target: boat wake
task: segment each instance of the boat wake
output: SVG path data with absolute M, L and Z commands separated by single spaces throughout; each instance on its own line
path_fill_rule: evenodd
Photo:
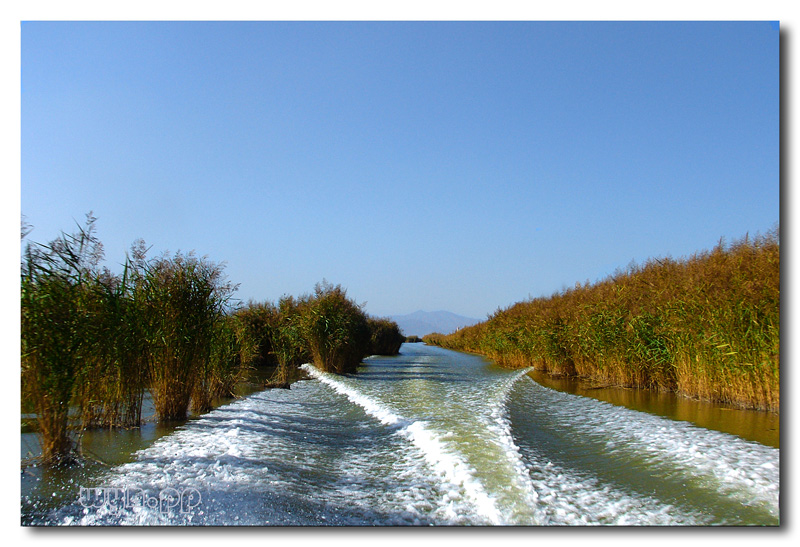
M 637 525 L 776 524 L 779 518 L 779 451 L 717 432 L 545 388 L 531 380 L 526 370 L 508 371 L 489 366 L 482 358 L 406 343 L 402 355 L 390 358 L 372 357 L 357 375 L 333 375 L 304 364 L 310 379 L 294 383 L 291 390 L 267 390 L 233 402 L 188 423 L 137 453 L 134 461 L 109 470 L 75 492 L 75 502 L 52 512 L 41 523 L 83 525 L 572 525 Z

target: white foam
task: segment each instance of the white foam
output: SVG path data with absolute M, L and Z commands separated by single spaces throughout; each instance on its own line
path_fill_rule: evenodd
M 475 471 L 434 432 L 421 420 L 414 421 L 404 418 L 373 399 L 348 386 L 331 374 L 325 373 L 307 363 L 301 367 L 312 376 L 348 398 L 387 425 L 397 425 L 401 426 L 397 433 L 409 439 L 424 455 L 427 462 L 445 482 L 462 489 L 477 510 L 478 514 L 486 518 L 490 524 L 505 524 L 504 520 L 497 507 L 494 499 L 487 494 L 480 482 L 475 477 Z M 443 502 L 443 506 L 450 509 L 448 513 L 451 519 L 457 520 L 461 516 L 453 508 L 452 500 L 455 496 L 451 492 Z
M 562 469 L 545 460 L 524 459 L 512 436 L 505 403 L 512 385 L 526 376 L 527 370 L 493 376 L 480 382 L 448 386 L 443 412 L 457 411 L 465 414 L 457 423 L 461 435 L 477 425 L 480 433 L 479 445 L 465 447 L 465 440 L 456 442 L 454 433 L 442 429 L 442 423 L 408 418 L 378 398 L 385 397 L 382 388 L 358 378 L 337 377 L 307 366 L 308 373 L 348 398 L 384 423 L 398 426 L 397 434 L 407 438 L 422 451 L 428 464 L 446 485 L 458 486 L 458 490 L 451 491 L 439 502 L 447 518 L 459 517 L 459 493 L 463 490 L 486 523 L 499 524 L 697 524 L 700 519 L 654 499 L 619 490 L 600 483 L 597 479 Z M 479 458 L 481 468 L 470 465 L 470 458 Z M 395 395 L 386 393 L 395 402 L 402 402 Z M 365 388 L 374 393 L 374 397 L 363 393 Z
M 527 375 L 529 368 L 519 371 L 503 383 L 491 408 L 488 430 L 492 430 L 504 447 L 509 464 L 514 471 L 515 485 L 524 492 L 523 500 L 529 505 L 532 523 L 543 525 L 555 524 L 578 525 L 608 524 L 621 525 L 643 524 L 654 525 L 681 524 L 699 524 L 698 516 L 687 514 L 670 505 L 666 505 L 655 500 L 620 491 L 599 483 L 595 478 L 582 476 L 573 470 L 567 471 L 545 460 L 528 457 L 528 465 L 513 438 L 506 404 L 510 390 L 517 382 Z
M 321 371 L 310 364 L 304 364 L 299 367 L 304 370 L 311 376 L 319 380 L 333 389 L 337 392 L 346 396 L 353 402 L 363 408 L 371 415 L 377 418 L 383 423 L 387 425 L 394 425 L 399 424 L 402 426 L 410 425 L 408 421 L 403 419 L 398 415 L 389 410 L 370 398 L 348 387 L 342 383 L 334 379 L 333 375 Z
M 195 513 L 174 516 L 143 506 L 116 516 L 107 509 L 65 510 L 58 520 L 65 524 L 373 524 L 382 525 L 437 524 L 720 524 L 708 515 L 645 494 L 592 472 L 591 468 L 556 459 L 531 440 L 514 436 L 507 403 L 512 390 L 527 412 L 538 413 L 536 427 L 549 427 L 575 437 L 575 445 L 595 448 L 599 454 L 638 462 L 644 472 L 662 473 L 673 481 L 691 481 L 712 493 L 777 511 L 779 491 L 779 451 L 723 434 L 538 386 L 523 371 L 482 373 L 447 363 L 411 362 L 396 381 L 392 366 L 374 365 L 373 372 L 349 378 L 324 373 L 309 365 L 303 367 L 315 380 L 295 383 L 290 390 L 267 390 L 219 408 L 167 435 L 137 454 L 137 460 L 111 470 L 98 484 L 120 488 L 140 488 L 155 492 L 164 488 L 197 488 L 204 501 Z
M 191 422 L 138 453 L 137 461 L 114 468 L 106 477 L 98 479 L 97 485 L 125 489 L 142 489 L 154 495 L 164 488 L 195 488 L 201 493 L 203 504 L 192 514 L 163 514 L 157 508 L 135 507 L 116 515 L 108 507 L 84 509 L 77 505 L 63 509 L 62 524 L 122 524 L 145 525 L 178 524 L 239 525 L 290 524 L 373 524 L 396 525 L 448 523 L 431 516 L 437 505 L 434 497 L 443 495 L 436 481 L 420 475 L 417 469 L 425 465 L 421 458 L 404 454 L 406 444 L 390 431 L 375 427 L 373 420 L 360 412 L 353 414 L 353 407 L 315 382 L 302 382 L 294 385 L 292 390 L 270 390 L 232 403 Z M 397 473 L 391 463 L 398 460 L 404 462 Z M 400 490 L 393 486 L 399 483 L 409 488 Z
M 606 454 L 624 456 L 630 459 L 644 460 L 650 469 L 659 469 L 664 476 L 676 476 L 710 492 L 717 492 L 744 505 L 762 506 L 777 518 L 779 511 L 779 450 L 717 431 L 704 429 L 687 422 L 675 421 L 589 398 L 556 391 L 542 386 L 531 380 L 526 386 L 538 401 L 529 403 L 531 408 L 545 408 L 553 428 L 568 427 L 575 437 L 602 445 Z

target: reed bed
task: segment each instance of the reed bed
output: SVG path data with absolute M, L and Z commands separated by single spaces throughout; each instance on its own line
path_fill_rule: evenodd
M 347 291 L 340 285 L 333 285 L 324 280 L 316 285 L 313 293 L 299 296 L 284 296 L 277 304 L 249 302 L 248 306 L 238 312 L 263 338 L 260 362 L 277 364 L 277 369 L 270 383 L 281 385 L 296 375 L 297 366 L 307 362 L 312 362 L 323 371 L 338 373 L 353 373 L 365 357 L 371 354 L 392 355 L 399 353 L 399 348 L 405 339 L 396 323 L 388 319 L 370 317 L 363 310 L 361 306 L 347 296 Z
M 224 310 L 234 287 L 222 280 L 222 267 L 192 254 L 146 260 L 143 242 L 136 242 L 120 276 L 100 267 L 104 249 L 95 232 L 96 218 L 90 214 L 74 234 L 63 233 L 49 244 L 27 243 L 21 267 L 21 374 L 23 405 L 35 411 L 42 448 L 42 462 L 50 466 L 73 460 L 77 442 L 73 433 L 89 427 L 134 427 L 141 424 L 142 402 L 146 388 L 153 393 L 159 420 L 185 419 L 192 395 L 204 406 L 202 398 L 224 392 L 240 374 L 252 346 L 238 326 L 226 326 Z M 220 349 L 234 337 L 235 349 Z M 221 363 L 230 357 L 234 364 Z M 221 334 L 228 328 L 235 334 Z
M 190 407 L 199 414 L 212 408 L 214 399 L 233 395 L 235 385 L 255 366 L 278 366 L 273 380 L 285 385 L 298 375 L 299 365 L 312 360 L 322 370 L 339 373 L 354 372 L 363 358 L 371 353 L 397 353 L 402 339 L 396 324 L 388 320 L 369 318 L 341 286 L 322 281 L 311 295 L 283 297 L 277 304 L 252 302 L 237 310 L 230 304 L 236 287 L 225 279 L 223 266 L 195 255 L 178 253 L 147 259 L 144 241 L 136 240 L 119 276 L 100 266 L 104 250 L 95 232 L 96 218 L 90 214 L 74 234 L 63 233 L 49 244 L 27 243 L 21 266 L 21 374 L 23 407 L 34 412 L 43 450 L 42 463 L 48 466 L 73 461 L 76 443 L 73 433 L 91 427 L 135 427 L 141 425 L 144 391 L 152 393 L 158 421 L 185 420 Z
M 339 285 L 334 286 L 324 282 L 316 285 L 313 296 L 304 298 L 301 305 L 302 310 L 299 316 L 299 331 L 315 365 L 323 371 L 338 373 L 347 373 L 354 372 L 363 359 L 370 353 L 370 332 L 366 315 L 358 305 L 346 296 L 346 290 Z
M 674 391 L 685 395 L 755 409 L 779 412 L 780 304 L 780 247 L 777 229 L 763 236 L 746 237 L 727 246 L 722 240 L 715 248 L 678 261 L 670 258 L 653 259 L 642 265 L 633 265 L 597 283 L 580 285 L 550 296 L 517 303 L 492 315 L 487 321 L 446 336 L 436 334 L 425 336 L 426 343 L 483 354 L 508 367 L 534 367 L 554 374 L 575 375 L 607 384 Z
M 370 335 L 370 353 L 377 355 L 397 355 L 402 344 L 406 339 L 395 322 L 387 318 L 374 318 L 370 317 L 367 321 L 368 328 Z
M 208 409 L 207 400 L 210 396 L 213 371 L 211 360 L 212 342 L 220 337 L 218 323 L 223 319 L 226 305 L 234 288 L 223 281 L 223 270 L 220 265 L 189 255 L 178 253 L 171 257 L 165 255 L 150 262 L 144 268 L 137 270 L 136 297 L 140 301 L 145 332 L 150 387 L 159 420 L 181 420 L 186 418 L 192 395 L 196 396 L 199 409 Z

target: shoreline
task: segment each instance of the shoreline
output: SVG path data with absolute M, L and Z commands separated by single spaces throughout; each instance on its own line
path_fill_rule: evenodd
M 758 412 L 780 416 L 780 408 L 774 409 L 750 406 L 737 402 L 710 398 L 660 386 L 651 387 L 630 385 L 612 382 L 590 375 L 571 374 L 560 372 L 551 372 L 545 367 L 539 367 L 531 363 L 518 365 L 510 364 L 502 359 L 479 352 L 459 349 L 432 344 L 435 346 L 480 356 L 490 360 L 502 368 L 510 370 L 518 370 L 530 367 L 536 372 L 557 379 L 561 378 L 596 384 L 592 389 L 601 389 L 608 388 L 646 391 L 652 393 L 668 393 L 692 401 L 718 405 L 726 405 L 739 410 Z
M 606 382 L 600 382 L 595 378 L 555 373 L 531 366 L 513 366 L 478 352 L 443 348 L 484 358 L 492 364 L 505 370 L 516 370 L 532 368 L 527 374 L 532 380 L 547 388 L 594 399 L 678 421 L 687 421 L 697 426 L 736 435 L 744 439 L 780 449 L 780 413 L 775 411 L 747 408 L 729 403 L 694 397 L 672 390 L 620 385 Z M 434 344 L 427 344 L 436 347 L 444 347 Z

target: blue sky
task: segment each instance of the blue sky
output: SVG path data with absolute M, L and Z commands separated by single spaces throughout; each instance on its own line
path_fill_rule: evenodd
M 141 236 L 156 253 L 193 250 L 225 264 L 229 279 L 241 284 L 237 297 L 269 300 L 310 291 L 323 278 L 341 285 L 374 316 L 443 309 L 478 318 L 529 296 L 548 295 L 578 281 L 594 281 L 633 261 L 668 255 L 678 258 L 711 247 L 722 237 L 731 239 L 772 229 L 779 220 L 779 34 L 769 22 L 689 23 L 190 23 L 24 22 L 21 35 L 21 212 L 35 228 L 28 239 L 46 242 L 93 210 L 110 269 L 117 269 L 131 243 Z

